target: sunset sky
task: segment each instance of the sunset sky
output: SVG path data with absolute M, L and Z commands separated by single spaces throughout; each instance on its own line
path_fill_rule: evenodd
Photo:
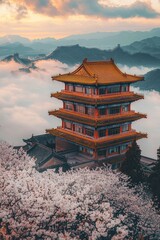
M 100 31 L 110 31 L 133 30 L 148 30 L 156 27 L 160 27 L 160 0 L 122 0 L 124 1 L 116 0 L 44 0 L 0 0 L 0 36 L 9 35 L 20 35 L 31 39 L 36 38 L 52 37 L 59 38 L 69 35 L 74 34 L 86 33 Z

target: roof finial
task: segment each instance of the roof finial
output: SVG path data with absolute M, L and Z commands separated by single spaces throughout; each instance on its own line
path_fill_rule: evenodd
M 83 62 L 87 62 L 88 59 L 86 57 L 83 61 Z
M 110 61 L 114 63 L 114 62 L 113 58 L 110 58 Z

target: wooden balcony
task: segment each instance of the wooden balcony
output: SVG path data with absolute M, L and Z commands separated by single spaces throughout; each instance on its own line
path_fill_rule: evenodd
M 146 114 L 137 113 L 134 111 L 125 112 L 120 114 L 108 115 L 95 117 L 95 116 L 85 114 L 69 110 L 64 109 L 61 109 L 57 110 L 49 111 L 49 115 L 53 115 L 62 119 L 65 119 L 71 121 L 77 122 L 83 124 L 89 125 L 95 127 L 106 126 L 108 125 L 121 123 L 133 121 L 143 118 L 146 118 Z
M 130 142 L 128 141 L 138 140 L 142 138 L 147 138 L 147 134 L 139 132 L 137 132 L 134 130 L 127 132 L 115 135 L 108 136 L 101 138 L 96 139 L 81 135 L 75 132 L 72 132 L 72 131 L 60 128 L 56 128 L 58 129 L 54 129 L 46 130 L 46 132 L 58 137 L 63 138 L 71 142 L 79 145 L 88 147 L 92 149 L 97 149 L 106 148 L 106 147 L 115 145 L 121 143 Z
M 118 103 L 131 102 L 136 101 L 140 99 L 144 99 L 144 96 L 140 94 L 136 94 L 133 92 L 125 92 L 110 94 L 103 96 L 105 95 L 88 95 L 81 93 L 70 92 L 64 91 L 60 91 L 62 92 L 53 93 L 52 92 L 51 97 L 54 97 L 58 99 L 63 100 L 74 102 L 87 104 L 92 105 L 98 105 L 111 104 Z

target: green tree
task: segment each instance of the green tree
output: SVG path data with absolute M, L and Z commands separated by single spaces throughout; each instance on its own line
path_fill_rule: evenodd
M 133 183 L 139 183 L 143 181 L 144 177 L 144 176 L 140 161 L 141 159 L 141 151 L 138 145 L 135 140 L 134 140 L 132 144 L 129 148 L 129 149 L 126 153 L 126 158 L 122 165 L 121 170 L 122 172 L 130 177 Z
M 153 195 L 156 196 L 159 203 L 160 205 L 160 146 L 157 150 L 157 162 L 154 168 L 153 169 L 153 173 L 150 175 L 149 180 L 150 184 Z

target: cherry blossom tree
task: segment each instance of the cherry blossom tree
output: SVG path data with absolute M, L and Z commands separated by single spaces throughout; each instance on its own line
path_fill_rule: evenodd
M 93 170 L 86 169 L 72 170 L 65 173 L 60 171 L 58 174 L 51 170 L 41 173 L 37 172 L 34 166 L 34 159 L 31 159 L 21 148 L 18 152 L 6 143 L 2 142 L 0 145 L 0 169 L 1 173 L 0 178 L 1 197 L 0 202 L 1 211 L 0 212 L 0 231 L 2 236 L 9 236 L 12 240 L 25 239 L 48 239 L 61 239 L 59 240 L 84 239 L 92 240 L 101 239 L 110 239 L 114 240 L 131 239 L 138 239 L 140 235 L 147 236 L 151 239 L 159 239 L 160 235 L 160 217 L 156 212 L 152 206 L 152 202 L 149 197 L 145 194 L 142 187 L 138 185 L 137 189 L 129 189 L 127 186 L 127 177 L 118 172 L 114 172 L 105 168 L 100 168 Z

